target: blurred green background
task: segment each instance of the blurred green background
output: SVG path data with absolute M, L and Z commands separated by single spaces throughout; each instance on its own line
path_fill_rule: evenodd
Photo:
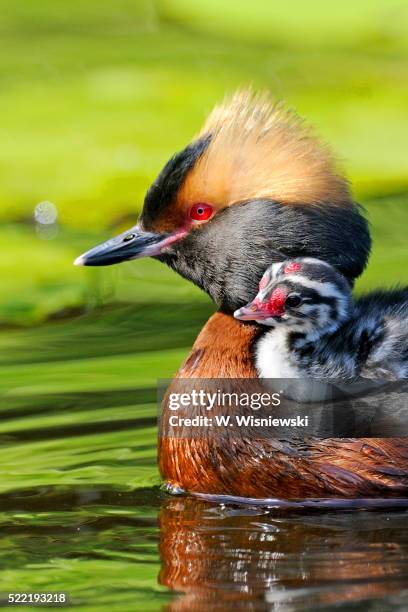
M 138 262 L 113 270 L 93 271 L 73 269 L 71 260 L 81 251 L 136 220 L 147 187 L 170 155 L 189 142 L 214 104 L 236 88 L 245 85 L 268 89 L 317 126 L 319 134 L 334 147 L 352 182 L 356 198 L 365 204 L 374 229 L 375 249 L 371 267 L 362 281 L 363 286 L 397 281 L 405 271 L 404 236 L 407 179 L 408 105 L 408 4 L 403 0 L 363 0 L 338 3 L 292 1 L 290 5 L 266 0 L 244 1 L 130 0 L 74 0 L 70 2 L 1 0 L 1 133 L 0 232 L 2 255 L 0 262 L 0 322 L 26 325 L 40 322 L 60 310 L 95 306 L 95 302 L 146 300 L 151 292 L 158 296 L 156 274 L 174 284 L 174 300 L 200 299 L 199 293 L 153 262 Z M 58 228 L 43 232 L 32 221 L 36 204 L 52 201 L 58 212 Z
M 145 610 L 158 608 L 162 591 L 155 585 L 158 568 L 156 513 L 158 508 L 155 427 L 155 386 L 157 378 L 173 375 L 213 306 L 205 295 L 156 261 L 143 260 L 105 269 L 75 269 L 71 262 L 81 252 L 135 222 L 147 187 L 171 154 L 189 142 L 214 104 L 234 89 L 248 85 L 270 91 L 309 120 L 336 151 L 352 182 L 356 199 L 365 205 L 372 228 L 374 248 L 369 267 L 356 290 L 408 281 L 407 219 L 408 179 L 408 5 L 406 0 L 348 0 L 336 3 L 322 1 L 217 0 L 73 0 L 69 2 L 1 0 L 0 185 L 0 435 L 1 443 L 0 516 L 4 537 L 0 561 L 4 567 L 0 589 L 69 588 L 80 603 L 98 595 L 97 610 L 103 602 L 121 610 L 118 594 Z M 115 506 L 111 493 L 125 489 L 141 493 Z M 44 209 L 56 218 L 50 225 L 40 223 Z

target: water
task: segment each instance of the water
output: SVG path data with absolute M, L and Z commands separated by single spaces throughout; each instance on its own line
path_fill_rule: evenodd
M 408 603 L 408 540 L 406 512 L 290 512 L 210 503 L 192 498 L 171 498 L 163 495 L 157 487 L 148 487 L 126 492 L 113 487 L 72 487 L 35 487 L 1 496 L 1 536 L 2 592 L 25 589 L 38 590 L 65 590 L 76 605 L 85 609 L 99 609 L 109 606 L 116 610 L 140 609 L 157 610 L 168 604 L 170 610 L 307 610 L 341 603 L 346 609 L 354 609 L 350 604 L 375 603 L 378 610 L 395 609 L 407 610 Z
M 250 500 L 244 505 L 237 499 L 171 497 L 161 490 L 156 465 L 156 429 L 155 378 L 170 375 L 176 369 L 206 313 L 191 307 L 172 320 L 171 330 L 152 324 L 168 314 L 161 308 L 149 320 L 142 317 L 143 309 L 118 309 L 28 330 L 3 330 L 0 335 L 0 460 L 1 464 L 0 499 L 0 597 L 12 591 L 66 591 L 77 610 L 170 610 L 174 612 L 212 610 L 270 610 L 289 611 L 325 609 L 337 605 L 336 609 L 408 610 L 408 514 L 404 508 L 356 509 L 281 507 L 275 502 L 267 509 Z

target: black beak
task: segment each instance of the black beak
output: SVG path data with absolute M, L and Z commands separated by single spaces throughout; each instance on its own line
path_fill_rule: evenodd
M 74 264 L 78 266 L 101 266 L 110 265 L 133 259 L 149 256 L 154 256 L 159 254 L 163 248 L 183 237 L 185 233 L 178 232 L 177 235 L 169 233 L 154 233 L 142 231 L 138 225 L 125 232 L 99 245 L 84 253 L 75 260 Z

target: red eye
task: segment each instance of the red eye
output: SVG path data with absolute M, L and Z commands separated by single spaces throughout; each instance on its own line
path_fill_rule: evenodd
M 213 212 L 213 208 L 211 205 L 204 203 L 198 203 L 193 205 L 190 209 L 189 214 L 190 218 L 196 221 L 206 221 L 211 218 Z

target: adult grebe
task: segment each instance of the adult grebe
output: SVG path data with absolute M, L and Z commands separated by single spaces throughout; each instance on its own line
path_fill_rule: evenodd
M 367 223 L 351 196 L 347 182 L 337 171 L 330 153 L 295 114 L 269 102 L 265 96 L 254 96 L 244 92 L 235 95 L 213 111 L 199 136 L 182 151 L 171 158 L 147 193 L 139 224 L 123 234 L 90 250 L 76 260 L 76 265 L 108 265 L 145 256 L 156 257 L 199 286 L 211 296 L 219 308 L 202 329 L 187 359 L 177 374 L 179 378 L 253 378 L 257 376 L 252 353 L 253 344 L 261 332 L 260 325 L 234 320 L 232 313 L 253 298 L 264 271 L 271 263 L 294 257 L 316 257 L 330 263 L 352 283 L 365 268 L 370 248 L 370 238 Z M 401 439 L 359 439 L 257 440 L 231 440 L 228 434 L 214 437 L 209 429 L 206 435 L 198 439 L 168 437 L 163 431 L 159 443 L 159 461 L 161 473 L 170 486 L 197 492 L 257 497 L 402 496 L 408 493 L 408 441 Z M 164 418 L 170 410 L 165 400 L 163 407 Z

